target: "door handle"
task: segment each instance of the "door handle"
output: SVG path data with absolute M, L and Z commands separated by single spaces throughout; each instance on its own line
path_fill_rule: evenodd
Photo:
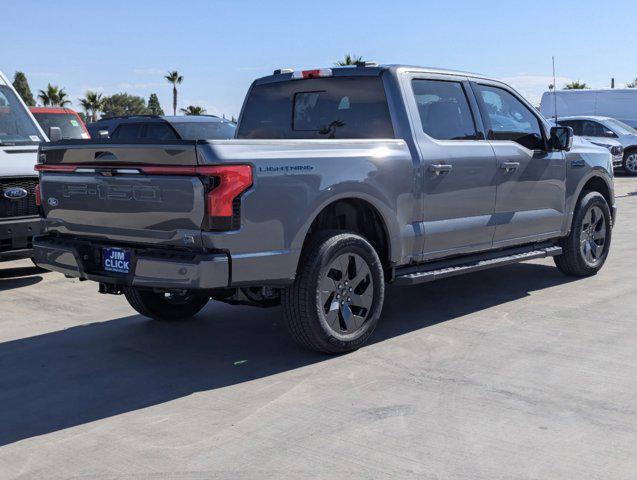
M 440 163 L 436 164 L 431 164 L 429 167 L 429 171 L 434 173 L 435 175 L 439 175 L 447 173 L 452 170 L 452 165 L 448 164 L 445 164 Z
M 504 162 L 500 164 L 500 168 L 505 170 L 507 173 L 515 171 L 519 168 L 520 164 L 519 162 L 514 162 L 510 161 L 512 162 Z

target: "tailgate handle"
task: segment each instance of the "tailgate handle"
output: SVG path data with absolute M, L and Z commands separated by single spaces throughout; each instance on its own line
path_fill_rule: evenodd
M 104 151 L 97 151 L 96 153 L 95 151 L 94 159 L 97 160 L 117 161 L 117 157 L 112 152 Z

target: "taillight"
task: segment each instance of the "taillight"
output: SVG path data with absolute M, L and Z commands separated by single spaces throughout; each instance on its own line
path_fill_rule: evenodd
M 40 183 L 36 184 L 34 191 L 35 197 L 35 202 L 38 207 L 41 206 L 41 196 Z
M 240 228 L 240 197 L 252 184 L 252 168 L 248 165 L 230 165 L 226 166 L 198 167 L 199 173 L 211 178 L 211 184 L 206 196 L 206 211 L 208 219 L 208 227 L 212 230 L 231 230 Z

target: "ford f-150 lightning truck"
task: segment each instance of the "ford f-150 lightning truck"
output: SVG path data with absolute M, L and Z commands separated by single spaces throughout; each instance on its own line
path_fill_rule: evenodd
M 380 318 L 386 283 L 409 285 L 551 255 L 562 273 L 577 276 L 592 276 L 602 267 L 608 254 L 615 213 L 611 154 L 604 148 L 575 142 L 570 127 L 552 126 L 520 95 L 504 83 L 478 75 L 437 69 L 364 63 L 356 66 L 298 71 L 282 70 L 253 82 L 246 96 L 234 139 L 202 141 L 109 140 L 65 141 L 42 144 L 38 155 L 45 233 L 34 241 L 37 264 L 48 269 L 98 282 L 100 293 L 123 294 L 140 314 L 163 321 L 194 317 L 211 299 L 233 304 L 282 305 L 292 335 L 303 347 L 334 354 L 353 350 L 367 342 Z

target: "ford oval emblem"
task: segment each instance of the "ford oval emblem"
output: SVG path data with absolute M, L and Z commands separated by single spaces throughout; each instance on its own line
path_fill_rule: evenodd
M 47 201 L 49 205 L 53 207 L 57 207 L 59 204 L 59 200 L 54 197 L 49 197 Z
M 24 198 L 28 195 L 28 191 L 26 189 L 18 187 L 12 187 L 14 188 L 9 188 L 4 190 L 3 195 L 6 198 L 10 200 L 18 200 Z

